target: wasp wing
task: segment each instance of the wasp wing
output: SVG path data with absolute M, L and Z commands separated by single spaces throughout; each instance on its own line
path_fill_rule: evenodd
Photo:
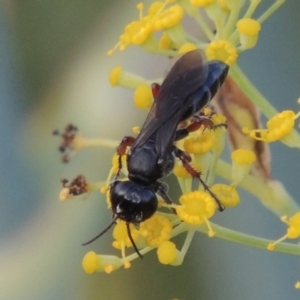
M 154 137 L 157 151 L 160 157 L 163 158 L 164 154 L 173 142 L 176 129 L 180 121 L 181 122 L 185 112 L 190 104 L 188 100 L 193 93 L 202 86 L 206 79 L 208 74 L 208 68 L 206 63 L 200 50 L 194 50 L 182 56 L 173 66 L 163 82 L 161 87 L 144 124 L 132 147 L 141 147 L 150 137 Z

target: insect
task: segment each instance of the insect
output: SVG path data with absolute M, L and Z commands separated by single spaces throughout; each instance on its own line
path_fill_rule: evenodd
M 143 126 L 137 137 L 125 136 L 117 149 L 119 165 L 117 174 L 110 187 L 110 196 L 113 220 L 101 233 L 83 245 L 89 244 L 104 234 L 119 219 L 126 222 L 128 235 L 133 246 L 138 255 L 142 257 L 134 242 L 130 232 L 130 224 L 138 225 L 149 218 L 156 212 L 158 204 L 156 193 L 168 204 L 172 203 L 167 193 L 168 188 L 166 184 L 158 180 L 170 174 L 174 167 L 175 157 L 179 158 L 185 168 L 193 177 L 198 179 L 204 187 L 216 201 L 220 211 L 224 209 L 217 198 L 201 178 L 199 173 L 190 165 L 191 160 L 190 155 L 175 146 L 174 142 L 186 137 L 191 132 L 196 130 L 203 124 L 213 127 L 212 121 L 207 117 L 196 114 L 208 104 L 223 83 L 227 75 L 229 68 L 224 62 L 216 61 L 205 62 L 201 50 L 194 50 L 185 54 L 176 62 L 167 75 L 161 86 L 157 84 L 152 85 L 154 102 Z M 123 182 L 118 179 L 122 166 L 121 156 L 125 154 L 127 147 L 130 147 L 127 156 L 128 180 Z M 194 120 L 188 127 L 179 129 L 178 124 L 192 116 Z

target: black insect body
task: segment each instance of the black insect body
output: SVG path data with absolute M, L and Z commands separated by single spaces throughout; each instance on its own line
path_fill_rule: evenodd
M 225 80 L 229 67 L 220 61 L 204 62 L 200 49 L 185 54 L 177 61 L 168 74 L 160 87 L 156 84 L 153 85 L 153 92 L 155 100 L 143 126 L 140 132 L 136 138 L 125 136 L 116 151 L 119 156 L 119 169 L 115 179 L 110 188 L 110 195 L 113 217 L 112 223 L 96 237 L 85 244 L 92 242 L 103 234 L 119 219 L 126 222 L 129 237 L 138 255 L 142 257 L 133 240 L 129 228 L 130 223 L 137 225 L 148 219 L 156 212 L 158 202 L 156 193 L 168 204 L 172 203 L 167 193 L 167 184 L 157 181 L 170 174 L 174 167 L 175 157 L 179 158 L 188 172 L 195 178 L 199 179 L 204 188 L 215 198 L 220 210 L 224 210 L 219 201 L 200 177 L 200 173 L 193 169 L 189 164 L 191 160 L 189 155 L 175 146 L 174 142 L 187 136 L 191 131 L 195 131 L 203 124 L 209 123 L 213 127 L 212 121 L 206 117 L 194 115 L 208 104 Z M 122 167 L 121 156 L 125 154 L 127 147 L 131 147 L 127 154 L 128 181 L 121 181 L 117 180 Z M 193 116 L 194 120 L 187 128 L 177 129 L 179 123 Z

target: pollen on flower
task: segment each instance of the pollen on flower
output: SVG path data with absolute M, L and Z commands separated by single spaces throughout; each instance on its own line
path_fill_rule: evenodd
M 190 0 L 190 3 L 195 6 L 199 7 L 203 7 L 211 4 L 215 2 L 215 0 Z
M 109 81 L 112 86 L 117 86 L 119 84 L 121 76 L 123 70 L 121 66 L 118 66 L 114 68 L 110 71 L 109 76 Z
M 176 177 L 183 178 L 191 178 L 191 176 L 184 167 L 183 165 L 176 164 L 173 170 L 173 172 Z
M 295 121 L 300 115 L 299 111 L 296 115 L 292 110 L 287 110 L 277 114 L 267 122 L 267 129 L 260 129 L 250 130 L 246 127 L 242 129 L 244 133 L 257 140 L 267 142 L 273 142 L 278 140 L 282 140 L 288 136 L 294 128 Z
M 164 241 L 164 242 L 160 244 L 157 250 L 157 254 L 159 262 L 166 265 L 169 264 L 170 264 L 175 261 L 177 255 L 178 255 L 177 251 L 176 246 L 173 242 L 169 241 Z
M 132 244 L 128 236 L 126 224 L 124 221 L 118 221 L 113 231 L 113 236 L 115 240 L 113 243 L 113 247 L 118 248 L 116 249 L 122 250 L 123 246 L 130 247 L 132 246 Z M 130 224 L 130 230 L 133 240 L 135 241 L 135 243 L 139 236 L 139 234 L 138 232 L 132 224 Z
M 100 191 L 102 194 L 106 194 L 109 190 L 109 187 L 105 186 L 101 188 Z
M 184 44 L 179 48 L 178 53 L 181 54 L 189 52 L 193 50 L 197 49 L 196 45 L 192 43 L 186 43 Z
M 140 126 L 136 126 L 132 128 L 133 133 L 138 134 L 140 131 Z
M 230 66 L 231 66 L 236 62 L 238 55 L 237 49 L 230 43 L 228 41 L 224 40 L 216 40 L 218 41 L 214 41 L 209 44 L 206 50 L 206 55 L 208 60 L 219 60 Z
M 243 181 L 249 173 L 252 167 L 253 162 L 256 160 L 256 156 L 253 151 L 245 149 L 238 149 L 234 151 L 233 150 L 231 157 L 233 162 L 232 167 L 232 182 L 231 186 L 235 187 Z
M 175 209 L 179 218 L 185 222 L 192 225 L 199 225 L 207 221 L 206 220 L 214 215 L 216 208 L 215 200 L 207 193 L 203 191 L 194 191 L 183 194 L 178 201 L 182 204 Z
M 196 154 L 203 154 L 209 152 L 214 147 L 216 143 L 216 139 L 215 134 L 213 131 L 209 132 L 205 132 L 200 135 L 202 136 L 187 138 L 184 141 L 184 146 L 183 146 L 186 152 Z
M 171 49 L 173 44 L 173 43 L 169 35 L 165 32 L 164 32 L 160 38 L 159 43 L 159 48 L 162 49 Z
M 179 23 L 182 19 L 184 15 L 184 9 L 179 5 L 174 5 L 169 8 L 164 10 L 162 10 L 154 16 L 153 21 L 153 26 L 156 31 L 157 31 L 173 27 Z
M 250 150 L 244 149 L 238 149 L 234 151 L 233 151 L 231 155 L 232 160 L 236 163 L 242 165 L 247 165 L 251 164 L 256 160 L 256 156 L 254 152 Z
M 249 18 L 245 18 L 238 21 L 236 26 L 240 36 L 240 43 L 243 49 L 249 49 L 253 48 L 256 44 L 258 39 L 258 34 L 261 28 L 261 26 L 259 22 L 253 19 Z
M 115 153 L 112 158 L 112 163 L 113 173 L 116 173 L 118 171 L 119 167 L 119 155 L 116 153 Z M 126 165 L 126 155 L 127 154 L 121 156 L 122 167 L 124 165 Z
M 258 35 L 259 31 L 261 30 L 261 26 L 259 22 L 256 20 L 249 18 L 243 18 L 238 21 L 236 25 L 237 27 L 238 32 L 241 34 L 249 36 L 253 36 Z
M 147 244 L 151 247 L 158 247 L 161 243 L 170 239 L 172 231 L 172 225 L 170 221 L 165 217 L 164 216 L 154 215 L 149 219 L 142 223 L 141 222 L 140 230 L 145 231 Z
M 98 266 L 98 256 L 95 252 L 91 251 L 84 256 L 82 263 L 82 265 L 84 269 L 87 274 L 91 274 L 93 273 L 97 270 Z
M 149 85 L 145 84 L 141 84 L 135 89 L 134 96 L 134 103 L 136 107 L 141 109 L 145 109 L 149 108 L 152 104 L 153 100 L 153 97 L 151 89 Z
M 240 203 L 240 199 L 235 187 L 226 185 L 224 184 L 216 184 L 211 187 L 211 190 L 225 207 L 233 207 L 239 204 Z
M 87 274 L 91 274 L 95 272 L 103 272 L 103 271 L 109 274 L 110 273 L 116 270 L 122 266 L 124 261 L 120 258 L 116 256 L 108 255 L 98 255 L 93 251 L 89 251 L 84 257 L 82 261 L 82 264 L 83 268 Z

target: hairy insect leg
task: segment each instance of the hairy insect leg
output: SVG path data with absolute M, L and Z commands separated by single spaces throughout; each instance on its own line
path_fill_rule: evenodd
M 190 175 L 194 178 L 198 179 L 203 186 L 206 191 L 213 197 L 217 204 L 219 209 L 219 211 L 223 211 L 225 209 L 223 205 L 222 205 L 220 201 L 217 197 L 210 189 L 207 184 L 203 181 L 201 177 L 201 173 L 196 170 L 190 165 L 191 159 L 190 155 L 187 153 L 174 146 L 174 153 L 177 158 L 179 158 L 182 163 L 184 167 Z
M 155 191 L 164 201 L 166 203 L 171 205 L 172 204 L 173 204 L 170 198 L 167 193 L 168 191 L 168 185 L 166 183 L 162 182 L 156 182 Z M 176 209 L 172 208 L 171 208 L 175 215 L 176 213 Z
M 194 115 L 193 117 L 194 119 L 192 123 L 190 124 L 185 128 L 179 129 L 176 131 L 175 140 L 176 141 L 180 140 L 184 138 L 189 135 L 189 133 L 196 131 L 202 126 L 204 128 L 203 131 L 208 128 L 209 129 L 216 129 L 220 127 L 226 127 L 227 129 L 227 124 L 225 123 L 214 124 L 212 120 L 212 115 L 213 117 L 214 113 L 209 114 L 211 115 L 202 115 L 204 114 L 198 115 Z
M 118 147 L 117 148 L 117 152 L 116 150 L 118 157 L 118 169 L 115 178 L 116 180 L 119 176 L 120 172 L 122 168 L 122 157 L 126 152 L 127 147 L 131 147 L 135 140 L 135 138 L 131 136 L 125 136 L 122 140 Z

